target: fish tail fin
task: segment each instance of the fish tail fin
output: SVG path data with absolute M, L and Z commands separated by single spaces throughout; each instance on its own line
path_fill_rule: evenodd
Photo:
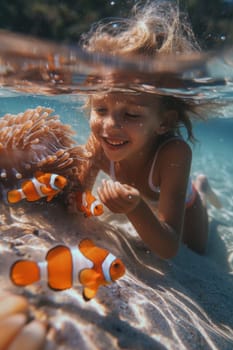
M 16 190 L 12 190 L 7 193 L 7 199 L 9 203 L 16 203 L 22 200 L 25 197 L 22 195 L 22 191 L 20 190 L 14 189 Z
M 12 266 L 10 272 L 10 277 L 13 283 L 18 286 L 26 286 L 33 283 L 37 282 L 40 278 L 40 270 L 38 265 L 36 262 L 27 260 L 17 260 Z

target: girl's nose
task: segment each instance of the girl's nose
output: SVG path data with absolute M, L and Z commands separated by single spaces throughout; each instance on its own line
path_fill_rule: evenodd
M 123 126 L 121 126 L 120 116 L 118 115 L 113 114 L 109 114 L 108 117 L 105 118 L 104 121 L 105 122 L 104 125 L 106 128 L 110 128 L 119 129 Z

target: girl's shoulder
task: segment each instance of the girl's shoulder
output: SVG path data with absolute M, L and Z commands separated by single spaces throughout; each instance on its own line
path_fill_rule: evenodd
M 191 151 L 191 148 L 187 141 L 181 136 L 175 134 L 170 132 L 166 132 L 168 133 L 159 136 L 157 143 L 157 148 L 156 153 L 158 154 L 162 152 L 166 153 L 167 152 L 173 151 L 174 153 L 182 151 Z
M 169 167 L 180 167 L 181 169 L 187 165 L 185 164 L 189 165 L 191 161 L 192 157 L 192 150 L 189 144 L 183 139 L 179 137 L 175 137 L 165 142 L 161 147 L 158 154 L 157 160 L 160 167 L 160 169 Z
M 167 178 L 174 177 L 174 173 L 188 173 L 190 169 L 192 154 L 191 148 L 187 142 L 183 139 L 181 137 L 177 137 L 173 135 L 164 135 L 160 140 L 155 154 L 149 174 L 148 182 L 151 189 L 155 192 L 159 192 L 162 179 Z
M 191 147 L 190 146 L 187 141 L 186 141 L 181 137 L 175 136 L 164 140 L 160 145 L 160 152 L 176 153 L 185 152 L 192 153 Z

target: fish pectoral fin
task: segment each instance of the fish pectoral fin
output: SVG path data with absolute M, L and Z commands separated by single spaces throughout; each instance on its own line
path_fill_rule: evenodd
M 46 197 L 48 198 L 47 199 L 46 198 L 47 202 L 51 201 L 54 197 L 56 193 L 52 194 Z
M 95 297 L 98 289 L 98 287 L 94 288 L 94 287 L 89 288 L 91 287 L 85 287 L 83 290 L 83 297 L 85 301 L 88 301 Z
M 98 285 L 99 277 L 100 279 L 100 274 L 95 271 L 95 270 L 86 268 L 88 269 L 85 269 L 80 272 L 80 277 L 79 275 L 80 282 L 83 286 L 87 287 L 91 287 L 92 289 L 92 286 Z
M 90 269 L 84 269 L 80 274 L 80 282 L 84 287 L 83 292 L 83 296 L 86 301 L 90 300 L 91 299 L 96 295 L 98 288 L 100 284 L 100 274 L 95 271 L 96 270 Z
M 52 189 L 46 186 L 41 186 L 41 188 L 40 188 L 42 193 L 46 196 L 47 196 L 47 201 L 51 201 L 56 194 L 58 192 L 56 192 Z
M 45 185 L 44 185 L 40 187 L 40 189 L 42 193 L 47 195 L 51 194 L 52 189 Z

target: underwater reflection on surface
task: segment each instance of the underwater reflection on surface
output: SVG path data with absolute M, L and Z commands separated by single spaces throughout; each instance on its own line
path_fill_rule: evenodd
M 117 56 L 104 55 L 100 53 L 88 53 L 78 46 L 66 46 L 44 41 L 30 37 L 4 31 L 0 31 L 0 81 L 1 85 L 17 91 L 35 94 L 55 95 L 57 94 L 92 93 L 96 91 L 112 89 L 132 91 L 144 91 L 157 94 L 170 94 L 188 97 L 190 95 L 197 98 L 201 92 L 207 97 L 216 88 L 221 87 L 221 92 L 232 91 L 231 86 L 233 76 L 232 63 L 232 48 L 221 52 L 208 52 L 177 55 L 168 55 L 155 59 L 128 59 Z

